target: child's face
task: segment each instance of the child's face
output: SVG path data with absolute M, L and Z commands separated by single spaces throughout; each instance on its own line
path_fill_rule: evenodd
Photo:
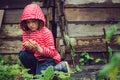
M 38 25 L 38 20 L 32 19 L 30 19 L 26 21 L 27 23 L 28 28 L 32 31 L 36 31 L 38 29 L 39 23 Z

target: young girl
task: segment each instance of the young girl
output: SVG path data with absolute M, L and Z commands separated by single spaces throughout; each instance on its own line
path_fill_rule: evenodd
M 23 31 L 22 40 L 23 38 L 22 45 L 22 51 L 20 51 L 19 56 L 20 60 L 24 66 L 25 67 L 30 69 L 28 73 L 33 74 L 41 74 L 41 71 L 46 69 L 49 66 L 53 66 L 55 70 L 57 70 L 67 72 L 69 71 L 68 67 L 68 63 L 66 61 L 62 61 L 61 63 L 61 58 L 59 54 L 55 48 L 54 43 L 54 41 L 52 33 L 45 25 L 46 25 L 46 21 L 44 17 L 44 15 L 40 7 L 38 6 L 40 5 L 34 4 L 30 4 L 28 5 L 24 8 L 21 18 L 21 20 L 20 25 Z

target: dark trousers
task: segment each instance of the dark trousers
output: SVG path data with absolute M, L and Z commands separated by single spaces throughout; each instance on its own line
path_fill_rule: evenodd
M 26 51 L 20 51 L 19 56 L 19 58 L 24 67 L 30 69 L 28 72 L 30 74 L 41 74 L 41 71 L 44 70 L 49 66 L 55 66 L 56 64 L 54 60 L 52 59 L 48 59 L 45 61 L 39 61 L 34 57 L 34 53 L 33 53 L 29 51 L 25 50 Z

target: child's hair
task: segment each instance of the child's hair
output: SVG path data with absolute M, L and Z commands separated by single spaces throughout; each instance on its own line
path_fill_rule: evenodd
M 23 27 L 24 32 L 25 31 L 29 31 L 31 29 L 28 28 L 26 20 L 22 21 L 21 23 Z M 37 20 L 39 24 L 38 29 L 39 29 L 44 26 L 44 22 L 43 21 L 38 19 L 33 19 L 36 20 Z

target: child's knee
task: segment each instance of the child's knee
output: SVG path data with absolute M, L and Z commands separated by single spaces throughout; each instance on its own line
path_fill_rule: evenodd
M 19 57 L 20 59 L 24 59 L 27 54 L 26 51 L 20 51 L 19 53 Z

